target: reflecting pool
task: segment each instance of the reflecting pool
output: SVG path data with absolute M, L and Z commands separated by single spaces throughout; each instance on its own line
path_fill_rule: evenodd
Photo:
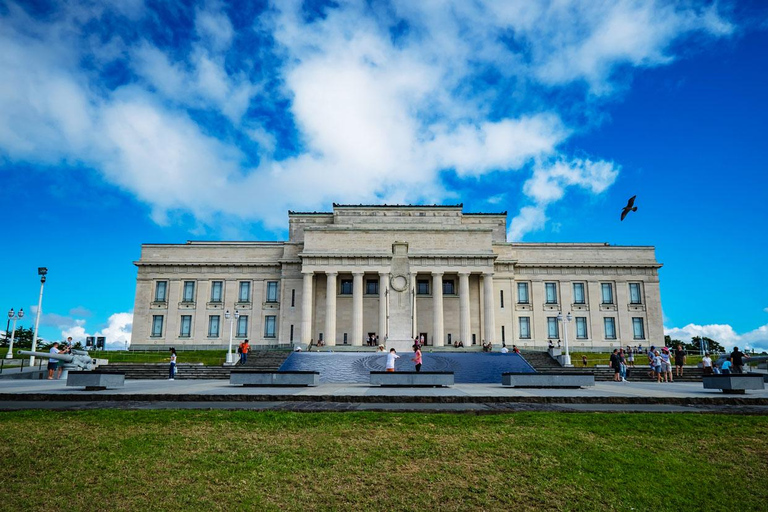
M 422 371 L 453 371 L 455 383 L 500 383 L 502 372 L 518 372 L 535 373 L 533 367 L 520 355 L 512 353 L 432 353 L 424 352 Z M 369 383 L 369 371 L 385 371 L 386 353 L 338 352 L 293 352 L 278 370 L 285 371 L 316 371 L 320 373 L 320 381 L 330 383 L 340 382 L 361 383 Z M 400 354 L 396 362 L 396 371 L 413 371 L 412 352 Z

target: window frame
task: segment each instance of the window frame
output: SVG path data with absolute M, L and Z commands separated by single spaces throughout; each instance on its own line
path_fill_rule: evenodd
M 251 303 L 251 281 L 239 281 L 238 290 L 238 303 Z M 247 297 L 243 298 L 243 290 L 245 287 L 247 290 L 246 296 Z
M 338 295 L 353 295 L 353 279 L 348 279 L 344 278 L 340 279 L 339 286 Z
M 274 304 L 279 303 L 279 282 L 275 280 L 266 281 L 266 303 Z
M 601 283 L 601 305 L 615 305 L 615 299 L 613 291 L 613 283 Z M 607 289 L 610 295 L 609 302 L 606 301 L 605 292 Z
M 517 293 L 517 304 L 530 304 L 530 288 L 528 282 L 518 282 Z M 525 300 L 521 300 L 521 289 L 524 290 L 525 296 Z
M 193 280 L 184 280 L 182 288 L 182 302 L 187 303 L 194 303 L 196 294 L 196 282 Z M 188 298 L 187 289 L 191 288 L 190 298 Z
M 219 280 L 211 281 L 211 287 L 210 302 L 218 304 L 223 302 L 223 297 L 224 285 L 223 281 Z M 214 295 L 215 289 L 218 289 L 218 300 Z
M 582 282 L 573 282 L 573 304 L 585 305 L 586 301 L 585 284 Z M 581 294 L 581 298 L 579 301 L 577 295 L 577 289 L 579 289 Z
M 450 278 L 443 278 L 442 283 L 442 291 L 444 296 L 447 295 L 452 296 L 456 295 L 456 284 L 454 279 Z
M 560 339 L 559 325 L 557 317 L 547 317 L 547 339 Z M 553 337 L 551 327 L 553 324 L 555 327 L 555 334 Z
M 576 339 L 588 339 L 588 332 L 587 317 L 575 317 Z M 580 335 L 579 329 L 580 323 L 584 333 Z
M 150 337 L 157 338 L 163 337 L 164 321 L 164 315 L 152 315 L 152 322 L 151 331 Z M 159 334 L 156 328 L 159 318 Z
M 427 279 L 416 279 L 416 295 L 421 295 L 426 296 L 431 295 L 431 282 Z M 424 292 L 422 287 L 424 287 Z
M 154 298 L 154 302 L 162 303 L 166 303 L 168 299 L 168 290 L 169 284 L 167 280 L 158 280 L 156 282 Z M 163 296 L 161 299 L 158 294 L 161 283 L 163 286 Z
M 379 283 L 378 279 L 365 279 L 365 295 L 375 296 L 379 296 Z M 373 289 L 375 291 L 370 291 Z
M 519 339 L 531 339 L 530 318 L 531 317 L 525 316 L 518 317 Z M 523 332 L 523 324 L 525 324 L 525 328 L 526 332 Z
M 248 322 L 249 316 L 247 315 L 240 314 L 237 320 L 235 329 L 236 333 L 235 337 L 240 338 L 248 338 Z M 241 324 L 245 323 L 245 327 L 241 332 Z
M 209 315 L 208 330 L 208 338 L 219 338 L 221 334 L 221 315 Z M 214 335 L 212 332 L 212 327 L 214 317 L 216 320 L 216 331 Z
M 273 339 L 277 338 L 277 315 L 266 315 L 264 323 L 264 339 Z M 270 335 L 269 328 L 271 325 L 272 331 Z
M 645 332 L 644 321 L 643 317 L 632 317 L 633 333 L 633 340 L 646 340 Z M 637 325 L 639 325 L 641 332 L 639 337 L 637 331 Z
M 642 294 L 642 288 L 640 282 L 628 282 L 629 291 L 630 305 L 643 305 Z M 637 292 L 637 301 L 633 297 L 633 288 L 635 288 Z
M 545 304 L 550 305 L 559 304 L 558 295 L 557 282 L 545 282 Z M 554 297 L 552 301 L 551 299 L 550 301 L 549 290 L 552 289 L 554 293 L 553 292 Z
M 616 321 L 615 317 L 604 317 L 604 334 L 606 340 L 613 340 L 617 339 L 616 336 Z M 609 324 L 611 325 L 612 335 L 609 336 L 608 329 Z
M 192 315 L 180 315 L 179 330 L 179 338 L 190 338 L 192 334 Z M 185 331 L 185 326 L 186 328 L 186 334 Z

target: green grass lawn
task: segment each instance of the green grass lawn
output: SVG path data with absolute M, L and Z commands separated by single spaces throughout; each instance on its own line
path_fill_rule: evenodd
M 768 417 L 754 416 L 683 414 L 607 414 L 521 413 L 497 415 L 377 413 L 307 413 L 231 411 L 141 411 L 95 410 L 75 412 L 26 411 L 0 413 L 0 456 L 4 471 L 2 506 L 3 510 L 543 510 L 765 510 L 768 497 Z
M 169 352 L 151 352 L 129 351 L 89 351 L 90 357 L 107 359 L 112 363 L 146 363 L 169 362 Z M 202 363 L 206 365 L 220 365 L 224 363 L 226 356 L 226 350 L 211 350 L 177 351 L 178 363 Z M 239 357 L 236 353 L 234 357 Z

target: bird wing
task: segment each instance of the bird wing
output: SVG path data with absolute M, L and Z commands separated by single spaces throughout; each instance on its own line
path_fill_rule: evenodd
M 627 208 L 631 208 L 634 204 L 634 203 L 636 196 L 636 195 L 630 198 L 627 204 Z
M 630 209 L 625 207 L 622 212 L 621 215 L 621 221 L 623 221 L 627 215 L 630 210 Z

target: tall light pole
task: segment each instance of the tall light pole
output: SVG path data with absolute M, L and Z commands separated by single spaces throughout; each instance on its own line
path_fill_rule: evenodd
M 16 315 L 13 309 L 10 310 L 8 314 L 9 320 L 13 320 L 12 332 L 9 345 L 9 349 L 7 354 L 6 359 L 13 359 L 13 347 L 15 336 L 16 324 L 17 320 L 23 318 L 24 315 L 23 308 L 21 308 Z
M 229 340 L 229 344 L 226 357 L 226 365 L 235 365 L 234 356 L 232 352 L 233 330 L 233 326 L 234 322 L 238 319 L 240 315 L 239 311 L 235 308 L 234 315 L 231 315 L 229 310 L 226 310 L 225 314 L 225 318 L 229 321 L 230 327 Z
M 564 319 L 562 312 L 558 312 L 557 319 L 558 321 L 563 323 L 564 339 L 565 345 L 564 366 L 572 366 L 571 361 L 569 350 L 568 337 L 568 325 L 572 320 L 572 316 L 569 311 Z
M 41 314 L 43 291 L 44 285 L 46 281 L 46 276 L 48 269 L 45 267 L 38 267 L 38 273 L 41 277 L 41 284 L 40 293 L 37 311 L 36 316 L 35 326 L 31 349 L 32 352 L 36 351 L 36 343 L 38 335 L 39 322 Z M 35 362 L 35 356 L 30 356 L 29 366 L 32 367 Z

